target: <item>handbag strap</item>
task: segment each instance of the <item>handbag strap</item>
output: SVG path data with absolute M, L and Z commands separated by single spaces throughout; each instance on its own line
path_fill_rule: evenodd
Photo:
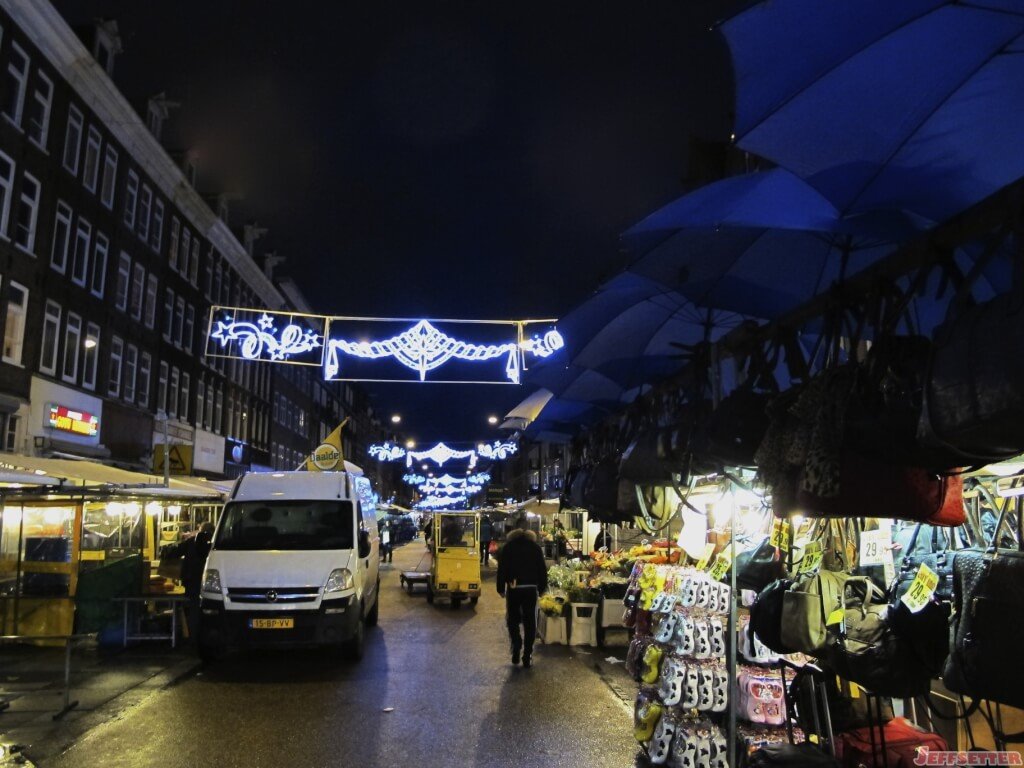
M 1017 546 L 1018 551 L 1024 552 L 1024 536 L 1021 535 L 1022 523 L 1022 519 L 1024 519 L 1024 505 L 1022 505 L 1022 496 L 1006 496 L 994 531 L 992 540 L 986 551 L 990 554 L 995 555 L 999 548 L 1000 537 L 1003 526 L 1007 522 L 1007 517 L 1011 507 L 1015 508 L 1015 512 L 1017 517 L 1017 530 L 1016 534 Z

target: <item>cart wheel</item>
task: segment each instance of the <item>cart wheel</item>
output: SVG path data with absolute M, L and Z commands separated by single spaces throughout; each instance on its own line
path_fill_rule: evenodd
M 457 610 L 460 606 L 461 602 L 461 598 L 451 598 L 451 610 Z

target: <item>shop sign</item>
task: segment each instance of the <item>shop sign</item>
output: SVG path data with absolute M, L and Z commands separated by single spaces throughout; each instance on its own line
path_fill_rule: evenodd
M 235 464 L 248 466 L 250 462 L 249 447 L 245 442 L 229 438 L 226 441 L 225 449 L 230 461 Z
M 195 434 L 193 469 L 218 474 L 224 473 L 225 455 L 225 438 L 201 429 L 196 429 Z
M 62 405 L 50 403 L 48 413 L 48 427 L 88 437 L 98 436 L 99 426 L 99 421 L 98 417 L 88 412 L 71 409 Z
M 193 462 L 193 447 L 189 445 L 182 445 L 172 444 L 168 446 L 160 445 L 154 446 L 153 471 L 156 475 L 164 473 L 165 449 L 169 448 L 166 452 L 169 462 L 168 475 L 187 475 L 191 474 Z
M 342 458 L 341 451 L 335 446 L 328 443 L 323 443 L 312 453 L 311 460 L 314 466 L 321 471 L 331 471 L 336 469 Z

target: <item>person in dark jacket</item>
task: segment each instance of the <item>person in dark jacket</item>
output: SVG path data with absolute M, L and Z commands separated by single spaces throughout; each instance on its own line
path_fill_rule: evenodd
M 188 599 L 189 613 L 189 635 L 194 639 L 198 637 L 198 628 L 201 617 L 200 608 L 200 596 L 204 568 L 211 548 L 214 525 L 208 522 L 202 524 L 194 536 L 185 543 L 181 574 L 181 580 L 185 590 L 185 594 Z
M 510 532 L 500 554 L 496 582 L 498 594 L 506 598 L 506 620 L 510 638 L 513 664 L 519 664 L 521 654 L 524 667 L 531 667 L 533 646 L 536 638 L 536 608 L 539 595 L 547 591 L 547 569 L 542 550 L 533 531 L 525 530 L 526 520 L 521 518 L 515 530 Z M 520 624 L 524 631 L 520 636 Z
M 489 549 L 493 536 L 493 524 L 488 515 L 482 515 L 480 522 L 480 556 L 481 564 L 485 566 L 489 565 L 490 553 Z

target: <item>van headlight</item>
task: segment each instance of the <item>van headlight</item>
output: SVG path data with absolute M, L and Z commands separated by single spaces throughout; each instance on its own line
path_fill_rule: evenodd
M 354 589 L 354 581 L 353 576 L 350 570 L 346 568 L 340 568 L 332 571 L 327 579 L 324 590 L 325 593 L 339 592 Z
M 220 595 L 223 591 L 219 571 L 215 569 L 206 569 L 201 592 L 206 593 L 214 593 Z

